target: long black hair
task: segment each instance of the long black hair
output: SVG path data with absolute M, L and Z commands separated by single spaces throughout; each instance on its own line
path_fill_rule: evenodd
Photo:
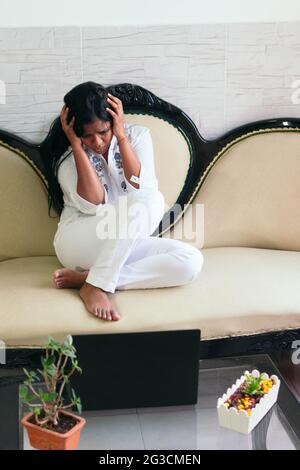
M 83 135 L 83 125 L 91 123 L 97 118 L 103 121 L 113 123 L 112 115 L 107 112 L 106 107 L 112 108 L 107 101 L 108 95 L 108 90 L 103 86 L 92 81 L 88 81 L 80 84 L 71 89 L 64 97 L 64 102 L 69 109 L 67 120 L 68 124 L 74 115 L 75 116 L 74 131 L 79 138 Z M 72 150 L 67 153 L 70 143 L 62 128 L 59 115 L 52 123 L 48 134 L 41 144 L 41 154 L 45 175 L 48 182 L 48 211 L 49 217 L 52 204 L 59 215 L 63 208 L 63 193 L 57 179 L 57 174 L 60 164 L 68 157 Z M 66 153 L 65 157 L 60 160 L 61 156 Z

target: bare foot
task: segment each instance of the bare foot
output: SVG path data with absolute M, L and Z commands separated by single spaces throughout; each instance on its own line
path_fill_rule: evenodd
M 57 289 L 58 288 L 77 288 L 77 289 L 81 288 L 85 281 L 89 271 L 80 272 L 73 270 L 65 268 L 61 268 L 56 270 L 52 274 L 52 278 Z
M 105 320 L 112 320 L 116 321 L 121 318 L 119 314 L 113 306 L 110 301 L 108 297 L 106 292 L 101 289 L 90 284 L 85 282 L 81 288 L 79 294 L 85 304 L 87 310 L 99 318 Z

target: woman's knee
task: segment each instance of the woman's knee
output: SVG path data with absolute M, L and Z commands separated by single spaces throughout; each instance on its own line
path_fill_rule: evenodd
M 191 272 L 192 276 L 191 281 L 197 279 L 202 271 L 203 263 L 204 260 L 203 255 L 200 250 L 196 249 L 193 255 L 193 261 L 191 269 Z
M 181 275 L 183 279 L 183 282 L 187 283 L 196 280 L 199 276 L 202 270 L 203 264 L 203 256 L 200 250 L 196 248 L 192 247 L 188 247 L 185 254 L 181 268 Z

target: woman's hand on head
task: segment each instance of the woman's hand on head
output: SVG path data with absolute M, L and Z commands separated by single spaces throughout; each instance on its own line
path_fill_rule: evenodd
M 108 92 L 108 96 L 107 100 L 109 104 L 112 108 L 106 108 L 109 113 L 113 118 L 113 133 L 116 137 L 118 140 L 126 136 L 124 128 L 124 115 L 122 101 L 118 98 L 109 93 Z
M 68 139 L 71 145 L 71 146 L 80 144 L 81 146 L 81 140 L 76 134 L 74 130 L 75 115 L 73 117 L 69 123 L 68 125 L 67 120 L 67 118 L 69 110 L 69 109 L 65 104 L 61 110 L 60 117 L 62 128 Z

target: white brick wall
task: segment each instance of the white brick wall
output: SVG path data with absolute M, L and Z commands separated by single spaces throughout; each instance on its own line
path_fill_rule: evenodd
M 0 104 L 0 127 L 16 133 L 30 140 L 41 141 L 45 136 L 50 123 L 61 109 L 63 96 L 70 88 L 83 81 L 94 80 L 106 86 L 124 82 L 139 84 L 183 109 L 194 120 L 204 138 L 213 138 L 236 126 L 255 120 L 276 117 L 300 117 L 300 105 L 291 104 L 292 82 L 300 79 L 300 23 L 247 23 L 217 24 L 98 27 L 82 27 L 0 28 L 0 79 L 6 82 L 6 104 Z

